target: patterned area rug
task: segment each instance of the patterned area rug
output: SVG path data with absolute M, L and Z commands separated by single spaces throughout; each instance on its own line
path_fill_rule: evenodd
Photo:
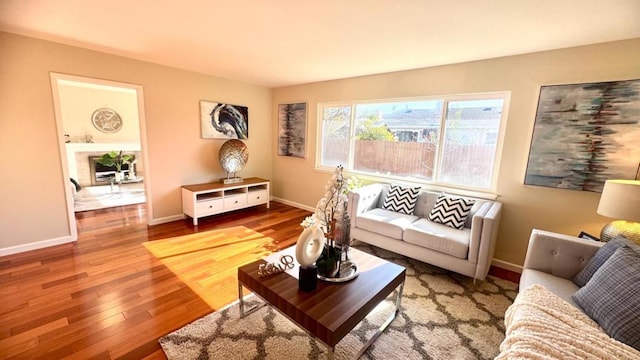
M 474 285 L 472 279 L 377 248 L 361 243 L 355 247 L 362 250 L 397 263 L 406 268 L 406 281 L 403 293 L 401 312 L 386 330 L 363 355 L 361 359 L 493 359 L 499 352 L 499 346 L 504 337 L 504 312 L 517 295 L 517 284 L 493 277 Z M 169 359 L 326 359 L 328 354 L 325 346 L 314 340 L 278 312 L 267 306 L 242 319 L 239 318 L 238 304 L 235 303 L 224 309 L 206 316 L 160 339 L 160 344 Z M 335 347 L 334 359 L 351 359 L 393 311 L 396 294 L 393 293 Z M 255 297 L 248 295 L 248 301 L 260 303 Z
M 84 187 L 79 191 L 74 194 L 74 211 L 76 212 L 93 210 L 118 206 L 128 205 L 142 203 L 146 202 L 146 198 L 144 189 L 144 185 L 141 181 L 140 183 L 132 183 L 128 184 L 114 185 L 113 188 L 109 185 Z

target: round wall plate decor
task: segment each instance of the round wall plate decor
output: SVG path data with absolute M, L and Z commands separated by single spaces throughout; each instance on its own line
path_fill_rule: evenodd
M 122 128 L 123 122 L 119 114 L 115 111 L 111 109 L 107 108 L 99 108 L 93 112 L 92 117 L 92 122 L 95 128 L 102 132 L 107 133 L 114 133 L 118 131 Z

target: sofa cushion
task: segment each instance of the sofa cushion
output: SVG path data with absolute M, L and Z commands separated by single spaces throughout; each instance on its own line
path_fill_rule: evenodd
M 405 229 L 403 239 L 405 242 L 417 245 L 463 259 L 467 258 L 468 254 L 470 235 L 471 229 L 463 229 L 462 231 L 437 223 L 432 222 L 426 219 L 420 219 Z
M 449 196 L 443 193 L 438 198 L 435 205 L 427 218 L 431 221 L 443 224 L 456 229 L 462 229 L 473 205 L 474 205 L 475 200 Z
M 419 218 L 418 217 L 382 209 L 377 208 L 368 211 L 356 217 L 355 221 L 355 225 L 359 228 L 400 240 L 402 239 L 404 229 Z
M 614 253 L 594 274 L 587 284 L 574 294 L 574 299 L 585 311 L 591 317 L 606 331 L 608 335 L 640 351 L 640 296 L 637 295 L 640 288 L 640 254 L 627 246 L 616 249 Z
M 575 284 L 581 287 L 586 285 L 593 275 L 611 256 L 618 248 L 625 246 L 629 246 L 640 253 L 640 245 L 634 244 L 623 236 L 617 236 L 601 247 L 585 266 L 573 279 Z
M 423 189 L 419 192 L 414 211 L 414 215 L 415 215 L 421 218 L 427 218 L 431 210 L 434 206 L 439 195 L 439 193 L 428 191 Z
M 390 189 L 385 198 L 383 205 L 383 209 L 409 215 L 413 215 L 417 198 L 421 188 L 419 187 L 405 187 L 397 185 L 390 185 Z
M 521 290 L 533 285 L 538 284 L 543 286 L 556 295 L 566 301 L 580 310 L 584 312 L 578 304 L 574 301 L 572 296 L 580 288 L 569 279 L 564 278 L 539 270 L 524 268 L 521 274 L 519 286 Z

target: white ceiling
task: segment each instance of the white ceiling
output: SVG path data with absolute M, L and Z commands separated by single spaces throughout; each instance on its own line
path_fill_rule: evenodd
M 640 37 L 640 0 L 264 0 L 0 0 L 0 30 L 43 39 L 264 86 L 274 87 L 418 68 Z

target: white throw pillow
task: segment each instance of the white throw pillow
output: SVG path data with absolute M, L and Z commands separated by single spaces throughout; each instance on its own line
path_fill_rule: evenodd
M 410 215 L 412 215 L 414 211 L 418 195 L 420 191 L 421 187 L 404 187 L 397 185 L 391 185 L 383 204 L 383 209 Z
M 456 229 L 463 229 L 466 220 L 476 200 L 467 199 L 459 197 L 450 197 L 443 193 L 439 195 L 439 196 L 435 204 L 428 217 L 429 221 L 437 222 Z

